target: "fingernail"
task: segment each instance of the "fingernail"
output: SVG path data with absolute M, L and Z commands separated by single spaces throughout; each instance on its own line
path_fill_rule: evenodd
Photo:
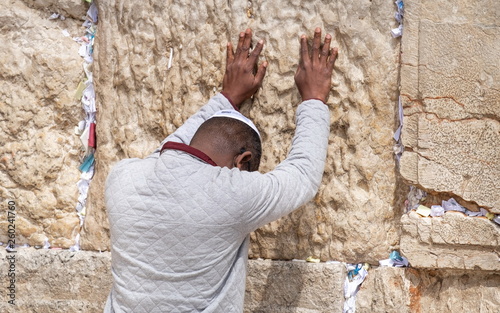
M 264 40 L 261 39 L 261 41 L 260 39 L 258 43 L 263 45 L 264 44 Z
M 325 39 L 330 39 L 333 37 L 329 34 L 328 33 L 325 37 Z

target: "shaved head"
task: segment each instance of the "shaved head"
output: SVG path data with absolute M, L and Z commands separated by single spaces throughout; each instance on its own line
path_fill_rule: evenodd
M 212 117 L 204 122 L 198 129 L 192 139 L 190 145 L 204 145 L 208 144 L 218 153 L 230 156 L 234 156 L 250 150 L 252 157 L 249 161 L 245 169 L 249 171 L 255 171 L 259 168 L 262 150 L 259 136 L 251 127 L 240 121 L 233 118 L 223 117 Z

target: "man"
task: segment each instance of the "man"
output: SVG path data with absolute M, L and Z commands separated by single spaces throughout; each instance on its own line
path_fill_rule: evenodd
M 111 229 L 113 285 L 104 312 L 242 312 L 245 287 L 246 266 L 248 255 L 249 233 L 260 227 L 289 213 L 311 199 L 317 191 L 323 172 L 329 132 L 329 110 L 325 104 L 331 85 L 331 76 L 338 49 L 330 49 L 331 36 L 327 35 L 321 45 L 321 30 L 316 28 L 311 53 L 305 35 L 301 37 L 300 60 L 295 80 L 303 102 L 297 107 L 296 132 L 288 157 L 271 172 L 264 174 L 257 172 L 260 160 L 260 136 L 254 124 L 236 111 L 241 103 L 253 95 L 261 85 L 268 62 L 261 63 L 254 75 L 253 71 L 263 47 L 263 41 L 259 41 L 254 50 L 250 52 L 252 33 L 250 29 L 240 34 L 236 52 L 229 42 L 227 49 L 227 63 L 222 92 L 214 97 L 162 143 L 162 147 L 145 159 L 130 159 L 121 161 L 112 169 L 107 181 L 105 195 Z

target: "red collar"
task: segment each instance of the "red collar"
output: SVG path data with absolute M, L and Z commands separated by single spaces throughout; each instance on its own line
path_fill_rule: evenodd
M 218 165 L 207 155 L 203 152 L 197 149 L 183 143 L 173 142 L 169 141 L 164 144 L 161 149 L 160 154 L 165 150 L 167 149 L 178 150 L 186 152 L 202 160 L 211 165 L 216 166 Z

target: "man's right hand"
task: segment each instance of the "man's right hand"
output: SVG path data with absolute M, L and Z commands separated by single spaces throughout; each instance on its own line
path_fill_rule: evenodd
M 317 99 L 326 103 L 331 87 L 331 78 L 333 69 L 338 53 L 338 49 L 334 48 L 330 49 L 330 44 L 332 38 L 330 34 L 326 34 L 323 46 L 321 48 L 321 30 L 318 26 L 315 30 L 312 48 L 312 55 L 310 54 L 306 36 L 302 34 L 300 41 L 300 61 L 295 76 L 295 82 L 303 101 L 313 99 Z

